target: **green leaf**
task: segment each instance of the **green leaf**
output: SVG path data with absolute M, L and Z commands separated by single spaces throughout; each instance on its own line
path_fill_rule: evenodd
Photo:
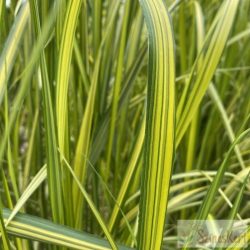
M 79 180 L 71 167 L 63 155 L 62 154 L 62 158 L 66 164 L 66 165 L 73 177 L 77 186 L 80 190 L 82 194 L 86 200 L 96 218 L 103 231 L 109 242 L 111 246 L 114 250 L 118 249 L 115 242 L 108 229 L 98 210 L 96 209 L 95 205 L 91 199 L 89 195 L 84 188 Z
M 147 108 L 146 117 L 146 133 L 145 137 L 144 166 L 142 170 L 142 179 L 140 205 L 139 230 L 139 241 L 138 250 L 157 250 L 161 248 L 165 219 L 171 176 L 174 153 L 175 115 L 175 74 L 174 43 L 172 29 L 169 16 L 166 8 L 162 1 L 142 0 L 141 3 L 149 35 L 149 51 Z
M 108 145 L 107 154 L 107 167 L 105 179 L 108 181 L 109 176 L 112 162 L 111 160 L 111 156 L 115 131 L 115 126 L 117 118 L 117 114 L 119 99 L 122 80 L 123 70 L 123 64 L 127 35 L 128 26 L 129 20 L 129 15 L 131 7 L 131 1 L 127 1 L 124 7 L 125 9 L 125 13 L 123 19 L 122 29 L 120 41 L 119 46 L 118 59 L 116 70 L 115 80 L 113 88 L 113 95 L 112 106 L 111 117 L 110 128 Z
M 24 191 L 21 196 L 18 200 L 11 213 L 7 220 L 6 219 L 5 226 L 7 227 L 10 222 L 20 210 L 30 197 L 37 189 L 46 178 L 47 176 L 47 167 L 45 164 L 39 171 Z
M 49 36 L 52 28 L 54 25 L 56 17 L 56 10 L 52 9 L 47 18 L 46 22 L 45 22 L 40 35 L 38 37 L 36 43 L 33 48 L 31 52 L 31 54 L 29 58 L 29 63 L 22 77 L 21 83 L 19 84 L 19 88 L 12 105 L 12 111 L 10 115 L 8 128 L 5 128 L 5 130 L 3 134 L 2 133 L 0 148 L 0 158 L 2 161 L 6 147 L 8 141 L 8 137 L 11 132 L 18 113 L 20 111 L 20 107 L 22 106 L 24 98 L 26 97 L 28 88 L 29 88 L 31 82 L 30 79 L 35 68 L 36 64 L 40 58 L 40 54 L 43 50 Z
M 47 156 L 48 178 L 51 204 L 52 208 L 52 213 L 54 221 L 64 224 L 64 206 L 62 206 L 63 202 L 63 189 L 61 179 L 62 181 L 62 172 L 60 168 L 58 152 L 57 151 L 56 131 L 55 120 L 54 115 L 52 107 L 52 101 L 46 61 L 44 51 L 41 51 L 41 69 L 42 87 L 42 91 L 44 106 L 43 112 L 45 122 L 46 138 L 46 152 Z M 38 8 L 36 0 L 31 0 L 30 3 L 32 16 L 34 21 L 35 26 L 35 31 L 37 36 L 42 34 L 42 31 L 40 29 L 40 24 Z
M 209 93 L 211 97 L 218 109 L 222 117 L 225 127 L 231 143 L 235 140 L 235 135 L 233 130 L 228 116 L 221 99 L 214 85 L 212 84 L 210 84 L 208 89 L 208 93 Z M 240 150 L 237 144 L 235 146 L 234 150 L 237 157 L 240 165 L 243 170 L 245 168 L 245 164 Z
M 29 5 L 27 0 L 22 6 L 16 18 L 11 30 L 5 43 L 5 45 L 0 58 L 0 103 L 1 105 L 3 99 L 4 93 L 6 89 L 6 85 L 9 78 L 12 70 L 19 50 L 19 46 L 23 36 L 29 16 Z M 2 9 L 2 4 L 0 4 L 0 8 Z
M 242 200 L 247 183 L 249 179 L 250 173 L 250 171 L 245 178 L 245 179 L 242 185 L 241 186 L 240 190 L 237 196 L 233 206 L 228 217 L 228 220 L 230 220 L 226 228 L 223 229 L 222 235 L 226 232 L 232 232 L 231 229 L 232 231 L 233 222 L 239 210 L 240 206 L 240 204 Z M 219 248 L 215 250 L 221 250 L 224 248 Z
M 235 139 L 233 144 L 232 144 L 225 157 L 210 187 L 204 200 L 197 216 L 197 220 L 205 220 L 207 217 L 214 201 L 219 188 L 222 182 L 224 174 L 228 166 L 228 164 L 229 158 L 234 149 L 235 145 L 241 141 L 250 131 L 250 128 L 242 133 Z
M 177 121 L 176 134 L 176 145 L 178 146 L 189 125 L 199 106 L 201 101 L 205 94 L 209 84 L 215 72 L 217 66 L 221 58 L 222 52 L 226 45 L 227 40 L 230 31 L 233 25 L 236 12 L 237 8 L 239 4 L 239 0 L 227 0 L 223 5 L 222 3 L 222 8 L 218 12 L 218 14 L 204 42 L 203 47 L 201 51 L 202 56 L 205 50 L 205 48 L 207 52 L 203 56 L 198 57 L 195 64 L 194 64 L 188 85 L 189 87 L 193 86 L 192 90 L 188 97 L 187 101 L 185 103 L 183 111 L 180 114 Z M 208 48 L 206 48 L 207 44 L 208 38 L 212 33 L 212 36 Z M 202 65 L 196 69 L 197 65 L 199 65 L 201 59 L 202 61 Z M 217 24 L 215 28 L 214 26 L 217 20 Z
M 109 250 L 111 249 L 107 241 L 90 234 L 70 229 L 70 228 L 56 224 L 44 219 L 26 214 L 18 213 L 10 223 L 7 229 L 8 233 L 22 238 L 26 238 L 37 241 L 42 242 L 51 243 L 49 244 L 57 245 L 79 250 Z M 4 219 L 9 218 L 11 211 L 8 209 L 3 209 L 3 215 Z M 123 246 L 119 246 L 119 250 L 128 250 L 132 248 L 130 248 Z
M 86 175 L 86 170 L 87 164 L 86 159 L 88 158 L 90 143 L 90 138 L 92 126 L 92 121 L 93 117 L 95 100 L 96 96 L 96 92 L 98 80 L 98 72 L 100 64 L 100 53 L 96 63 L 91 85 L 85 110 L 80 130 L 79 139 L 78 138 L 76 149 L 74 161 L 74 171 L 77 177 L 81 183 L 84 183 Z M 73 186 L 73 198 L 74 206 L 76 217 L 76 228 L 81 228 L 82 222 L 82 211 L 83 201 L 77 184 L 74 181 Z
M 2 201 L 0 201 L 0 231 L 1 239 L 3 247 L 4 250 L 11 250 L 10 243 L 9 238 L 8 240 L 8 235 L 7 235 L 5 226 L 3 217 L 2 212 Z
M 116 200 L 116 203 L 111 214 L 109 222 L 109 227 L 110 231 L 114 230 L 115 223 L 117 219 L 120 208 L 124 201 L 125 196 L 131 182 L 132 178 L 133 177 L 135 173 L 136 167 L 138 164 L 138 159 L 141 153 L 145 135 L 145 119 L 144 119 L 142 124 L 140 130 L 137 141 L 136 141 L 132 155 L 129 162 L 127 170 L 123 178 L 123 181 L 120 188 L 118 196 Z
M 119 3 L 117 0 L 114 4 L 114 11 L 109 18 L 106 31 L 102 39 L 98 53 L 95 63 L 93 72 L 91 80 L 91 84 L 86 105 L 81 123 L 81 126 L 78 140 L 77 140 L 75 156 L 74 157 L 74 171 L 77 177 L 81 183 L 85 182 L 87 168 L 87 164 L 86 160 L 88 159 L 91 142 L 91 134 L 93 125 L 94 109 L 96 99 L 97 95 L 97 91 L 99 75 L 100 66 L 102 54 L 102 49 L 105 42 L 107 38 L 110 33 L 112 27 L 112 23 L 114 20 L 116 11 L 119 7 Z M 79 190 L 78 186 L 74 181 L 73 186 L 73 195 L 74 209 L 76 216 L 76 228 L 81 228 L 82 224 L 82 215 L 83 200 Z
M 60 45 L 59 58 L 56 85 L 57 83 L 56 104 L 57 123 L 58 129 L 58 137 L 59 147 L 61 152 L 65 152 L 66 148 L 65 141 L 67 141 L 66 134 L 67 134 L 66 130 L 67 130 L 66 122 L 68 110 L 67 112 L 68 89 L 70 72 L 70 68 L 73 49 L 75 33 L 76 27 L 81 6 L 83 0 L 76 0 L 68 2 L 67 11 L 64 23 L 62 35 L 62 39 Z

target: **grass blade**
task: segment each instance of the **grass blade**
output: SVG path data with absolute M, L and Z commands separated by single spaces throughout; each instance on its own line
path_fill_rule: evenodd
M 229 215 L 228 220 L 229 220 L 233 221 L 227 225 L 227 226 L 224 230 L 223 235 L 224 233 L 225 232 L 231 232 L 232 224 L 234 219 L 235 219 L 240 207 L 240 204 L 242 200 L 247 183 L 249 179 L 250 173 L 250 171 L 247 176 L 246 176 L 244 181 L 237 196 L 233 206 L 231 210 Z M 224 248 L 219 248 L 215 250 L 221 250 Z
M 100 53 L 96 63 L 91 85 L 87 102 L 86 107 L 82 121 L 79 138 L 77 144 L 74 162 L 74 171 L 77 177 L 81 183 L 84 183 L 86 175 L 87 162 L 86 159 L 88 158 L 90 143 L 90 139 L 94 109 L 98 79 L 98 72 L 100 64 Z M 80 192 L 77 184 L 74 181 L 73 186 L 73 196 L 74 206 L 76 217 L 76 228 L 81 228 L 82 224 L 82 212 L 83 200 L 80 194 Z
M 214 85 L 212 84 L 210 84 L 208 90 L 209 94 L 210 94 L 212 99 L 220 112 L 224 123 L 229 137 L 231 144 L 235 139 L 235 135 L 232 128 L 231 124 L 225 109 L 218 93 Z M 246 168 L 243 159 L 242 155 L 238 146 L 236 144 L 234 150 L 237 157 L 240 165 L 242 169 Z
M 14 64 L 17 54 L 19 50 L 19 46 L 23 35 L 25 31 L 26 26 L 29 16 L 29 5 L 27 0 L 22 6 L 16 18 L 11 31 L 9 34 L 8 38 L 5 43 L 5 46 L 1 55 L 0 60 L 0 103 L 1 105 L 3 99 L 5 88 Z M 1 5 L 0 7 L 2 7 L 2 3 Z
M 47 177 L 47 165 L 43 166 L 30 183 L 22 194 L 21 196 L 14 207 L 10 215 L 6 221 L 5 224 L 6 228 L 10 222 L 20 210 L 30 197 Z
M 0 227 L 1 239 L 3 247 L 4 250 L 11 250 L 10 244 L 7 233 L 6 234 L 6 230 L 3 217 L 2 212 L 2 201 L 0 201 Z
M 109 228 L 111 232 L 114 228 L 115 223 L 118 215 L 119 210 L 121 206 L 124 201 L 125 195 L 126 193 L 132 178 L 135 173 L 135 167 L 136 167 L 138 163 L 137 162 L 139 157 L 141 153 L 144 140 L 145 132 L 145 119 L 144 119 L 140 129 L 140 134 L 139 132 L 138 138 L 135 145 L 131 159 L 129 163 L 128 168 L 125 175 L 122 183 L 120 189 L 116 202 L 115 206 L 113 209 L 109 222 Z
M 197 220 L 206 220 L 207 217 L 214 201 L 217 192 L 221 184 L 223 177 L 228 165 L 228 161 L 231 154 L 234 149 L 235 145 L 247 135 L 250 131 L 250 129 L 249 129 L 245 131 L 237 137 L 227 153 L 227 154 L 220 167 L 216 175 L 204 200 L 200 209 L 199 213 L 197 217 Z
M 202 56 L 203 63 L 198 72 L 196 72 L 194 85 L 186 103 L 183 111 L 177 122 L 176 135 L 176 145 L 180 145 L 179 144 L 191 121 L 206 91 L 215 71 L 218 64 L 220 60 L 220 57 L 226 44 L 229 33 L 232 27 L 237 8 L 239 4 L 239 0 L 231 1 L 232 0 L 227 0 L 223 6 L 220 12 L 219 20 L 214 32 L 210 43 L 207 50 L 207 53 Z M 190 77 L 189 87 L 193 80 L 194 75 Z M 206 37 L 204 44 L 206 46 L 207 39 Z M 199 65 L 199 58 L 196 63 Z M 203 48 L 201 52 L 203 55 Z M 196 68 L 196 64 L 194 65 Z
M 37 217 L 20 213 L 18 213 L 8 226 L 7 231 L 9 234 L 42 242 L 46 242 L 55 245 L 57 245 L 79 250 L 109 250 L 111 249 L 108 242 L 104 240 L 90 234 L 73 230 L 67 227 L 56 224 L 44 219 Z M 10 215 L 11 211 L 8 209 L 3 209 L 3 216 L 6 220 Z M 130 248 L 123 246 L 119 246 L 119 250 L 129 250 Z
M 114 250 L 118 249 L 115 242 L 114 241 L 112 236 L 111 235 L 100 214 L 96 208 L 95 205 L 86 191 L 83 187 L 81 183 L 75 174 L 73 170 L 63 155 L 62 156 L 62 157 L 66 165 L 73 177 L 76 183 L 82 194 L 86 200 L 96 218 L 104 232 L 104 233 L 108 240 L 111 246 Z
M 119 49 L 118 57 L 118 61 L 116 70 L 116 74 L 115 81 L 113 89 L 113 94 L 112 109 L 111 116 L 110 129 L 108 145 L 107 156 L 107 167 L 105 179 L 108 180 L 112 162 L 111 161 L 111 156 L 113 145 L 114 136 L 115 130 L 115 123 L 117 119 L 117 113 L 119 98 L 122 79 L 123 68 L 123 64 L 127 34 L 128 24 L 129 20 L 129 16 L 131 5 L 131 1 L 127 1 L 125 5 L 125 13 L 123 22 L 122 31 Z
M 57 150 L 56 131 L 55 120 L 53 111 L 52 106 L 52 100 L 50 91 L 50 87 L 45 56 L 44 51 L 41 51 L 41 70 L 42 88 L 43 100 L 45 108 L 44 109 L 44 115 L 46 134 L 46 152 L 47 156 L 48 176 L 49 187 L 53 218 L 57 222 L 64 223 L 64 207 L 60 204 L 63 204 L 63 197 L 62 190 L 63 192 L 62 181 L 62 174 L 59 163 L 59 158 Z M 34 20 L 36 35 L 41 35 L 39 15 L 37 4 L 37 1 L 31 0 L 30 3 L 32 16 Z
M 82 2 L 82 0 L 77 0 L 68 2 L 67 11 L 64 24 L 62 35 L 62 40 L 60 46 L 59 60 L 58 64 L 57 81 L 56 108 L 58 132 L 58 141 L 61 152 L 65 152 L 67 145 L 65 145 L 65 141 L 67 140 L 66 135 L 67 134 L 66 130 L 67 108 L 69 78 L 71 61 L 73 49 L 75 32 L 79 14 Z
M 156 250 L 161 249 L 162 240 L 168 197 L 174 153 L 175 115 L 175 83 L 174 44 L 172 30 L 169 17 L 165 6 L 162 1 L 142 0 L 141 3 L 149 35 L 149 53 L 148 92 L 146 122 L 145 149 L 144 156 L 145 160 L 142 179 L 140 206 L 139 231 L 139 242 L 138 249 L 142 250 L 149 249 Z
M 50 32 L 55 22 L 57 12 L 53 9 L 50 13 L 47 19 L 47 22 L 45 23 L 40 36 L 38 38 L 36 44 L 33 49 L 30 56 L 30 60 L 26 70 L 22 78 L 18 92 L 15 97 L 12 108 L 12 111 L 10 115 L 9 122 L 9 127 L 5 129 L 4 133 L 3 134 L 0 146 L 0 159 L 2 160 L 3 158 L 7 143 L 9 134 L 11 131 L 13 127 L 16 118 L 25 97 L 27 93 L 27 90 L 30 85 L 30 79 L 34 70 L 35 67 L 40 57 L 40 54 L 44 47 L 50 34 Z

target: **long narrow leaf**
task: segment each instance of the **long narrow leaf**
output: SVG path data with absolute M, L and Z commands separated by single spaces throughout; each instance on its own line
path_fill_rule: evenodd
M 57 77 L 57 92 L 56 99 L 57 117 L 58 135 L 59 147 L 62 152 L 65 152 L 65 139 L 66 131 L 67 107 L 69 78 L 71 61 L 74 41 L 75 32 L 81 5 L 82 0 L 76 0 L 72 1 L 69 1 L 67 8 L 67 13 L 65 19 L 62 35 L 62 39 L 60 49 L 58 68 Z
M 176 135 L 176 145 L 180 145 L 179 144 L 191 121 L 206 91 L 215 71 L 218 64 L 220 60 L 221 55 L 226 44 L 229 33 L 232 27 L 237 8 L 239 4 L 239 0 L 227 0 L 220 11 L 219 20 L 214 32 L 206 53 L 204 56 L 202 67 L 194 74 L 190 77 L 190 81 L 189 85 L 190 87 L 194 76 L 196 77 L 193 88 L 189 96 L 184 109 L 179 118 L 177 122 Z M 207 40 L 205 38 L 204 45 L 204 49 L 206 44 Z M 199 60 L 196 61 L 199 63 Z
M 73 230 L 67 227 L 56 224 L 44 219 L 37 217 L 20 213 L 18 213 L 15 217 L 10 223 L 7 229 L 7 232 L 12 235 L 37 241 L 49 243 L 54 245 L 65 246 L 73 249 L 82 250 L 109 250 L 111 249 L 108 242 L 102 239 L 87 233 Z M 3 209 L 3 215 L 4 219 L 9 218 L 11 211 L 8 209 Z M 119 250 L 129 250 L 130 248 L 123 246 L 119 246 Z
M 162 1 L 142 0 L 141 3 L 149 35 L 149 44 L 148 89 L 146 121 L 145 149 L 144 154 L 145 163 L 144 164 L 141 190 L 139 228 L 139 250 L 156 250 L 161 249 L 162 239 L 171 177 L 172 165 L 174 154 L 175 115 L 175 73 L 174 50 L 174 44 L 172 30 L 169 16 L 166 8 Z
M 8 80 L 14 64 L 17 54 L 19 50 L 19 46 L 23 35 L 25 32 L 26 25 L 29 17 L 29 6 L 27 0 L 22 6 L 16 18 L 11 31 L 9 34 L 8 38 L 6 41 L 5 46 L 1 55 L 0 60 L 0 104 L 1 104 L 4 94 L 5 86 Z

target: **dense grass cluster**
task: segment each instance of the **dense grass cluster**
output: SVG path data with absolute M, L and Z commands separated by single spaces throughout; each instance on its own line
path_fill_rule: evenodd
M 149 250 L 176 249 L 177 239 L 176 225 L 179 219 L 250 219 L 249 185 L 250 157 L 250 35 L 250 0 L 53 0 L 0 1 L 0 215 L 1 249 L 31 250 L 36 249 L 94 249 Z M 244 235 L 250 240 L 250 228 Z

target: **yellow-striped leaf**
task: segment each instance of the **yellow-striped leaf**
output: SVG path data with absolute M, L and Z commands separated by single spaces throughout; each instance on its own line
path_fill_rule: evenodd
M 162 239 L 171 177 L 171 172 L 174 154 L 175 115 L 175 71 L 174 48 L 174 43 L 169 14 L 162 0 L 142 0 L 141 3 L 149 35 L 149 54 L 148 77 L 148 86 L 146 124 L 145 146 L 144 157 L 145 162 L 142 171 L 142 178 L 139 223 L 139 244 L 138 249 L 143 250 L 156 250 L 161 249 Z

